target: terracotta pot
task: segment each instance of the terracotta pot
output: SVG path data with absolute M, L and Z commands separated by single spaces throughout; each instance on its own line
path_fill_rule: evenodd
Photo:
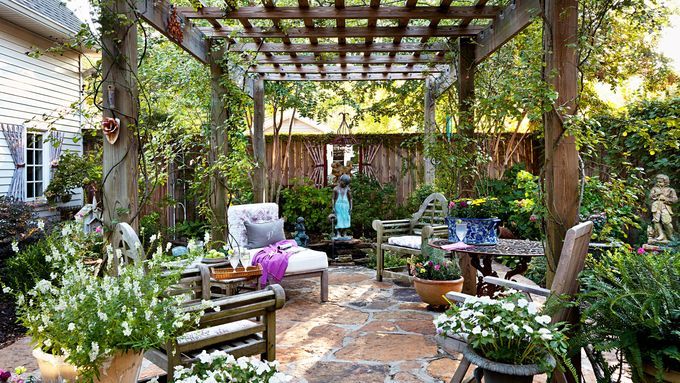
M 93 381 L 100 383 L 136 383 L 139 374 L 141 370 L 143 358 L 143 352 L 130 351 L 126 352 L 120 352 L 109 358 L 104 362 L 99 372 L 99 379 Z M 66 380 L 72 382 L 76 380 L 78 373 L 76 367 L 64 361 L 64 357 L 52 355 L 44 352 L 38 349 L 33 349 L 33 356 L 37 359 L 43 383 L 60 383 Z
M 449 306 L 448 302 L 444 297 L 445 294 L 451 291 L 460 292 L 462 291 L 464 279 L 462 277 L 456 280 L 452 280 L 442 281 L 421 279 L 416 277 L 414 277 L 413 281 L 415 289 L 422 301 L 433 306 Z
M 680 383 L 680 372 L 672 370 L 668 370 L 663 372 L 663 382 Z M 655 378 L 656 370 L 652 365 L 645 365 L 644 368 L 645 376 L 648 382 L 655 382 Z
M 115 354 L 110 358 L 106 360 L 100 369 L 99 379 L 95 379 L 95 382 L 104 383 L 136 383 L 142 366 L 143 358 L 143 352 L 130 350 L 126 352 L 119 352 Z
M 66 362 L 64 356 L 57 356 L 44 352 L 39 349 L 34 349 L 32 354 L 37 360 L 43 383 L 60 383 L 66 380 L 74 382 L 77 376 L 77 371 L 76 367 Z
M 463 350 L 463 354 L 470 362 L 478 367 L 475 371 L 475 377 L 478 382 L 483 380 L 486 383 L 529 383 L 533 382 L 534 375 L 540 374 L 543 372 L 539 366 L 535 364 L 527 365 L 515 365 L 495 362 L 478 355 L 473 349 L 468 346 Z M 547 355 L 548 362 L 554 367 L 556 363 L 555 359 L 551 356 Z

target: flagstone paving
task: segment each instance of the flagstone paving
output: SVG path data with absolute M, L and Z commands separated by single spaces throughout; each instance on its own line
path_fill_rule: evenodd
M 295 383 L 372 383 L 448 382 L 459 364 L 460 355 L 448 355 L 437 346 L 435 331 L 432 321 L 439 313 L 428 311 L 412 288 L 390 280 L 375 282 L 375 271 L 360 267 L 335 267 L 330 269 L 329 284 L 329 302 L 319 303 L 319 287 L 317 279 L 307 279 L 282 281 L 287 297 L 286 305 L 277 312 L 277 357 L 283 371 L 295 377 Z M 23 365 L 33 372 L 37 367 L 30 353 L 29 338 L 22 338 L 0 352 L 0 369 Z M 154 375 L 157 369 L 148 365 L 142 370 L 145 376 Z M 595 381 L 589 369 L 585 366 L 586 382 Z M 545 376 L 538 376 L 534 382 L 545 382 Z

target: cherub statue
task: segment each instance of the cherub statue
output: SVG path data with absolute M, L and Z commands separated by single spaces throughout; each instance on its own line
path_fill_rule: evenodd
M 672 204 L 676 203 L 678 200 L 675 190 L 669 186 L 670 182 L 669 177 L 663 174 L 658 174 L 656 178 L 655 186 L 651 189 L 650 193 L 652 218 L 652 224 L 648 229 L 648 243 L 652 244 L 657 243 L 667 243 L 673 239 L 673 217 Z
M 338 185 L 333 190 L 333 206 L 336 222 L 335 228 L 336 230 L 336 238 L 348 238 L 343 235 L 343 231 L 350 228 L 351 222 L 351 211 L 353 205 L 351 191 L 349 186 L 350 182 L 350 177 L 346 173 L 340 176 Z
M 346 175 L 351 176 L 351 174 L 353 163 L 349 162 L 346 166 L 341 163 L 336 161 L 331 164 L 332 171 L 331 172 L 334 177 L 334 182 L 338 182 L 340 178 L 343 174 L 348 174 Z
M 296 233 L 294 239 L 297 242 L 298 246 L 306 247 L 309 241 L 309 237 L 306 233 L 306 229 L 304 224 L 305 220 L 303 217 L 298 217 L 296 221 L 295 230 L 296 228 Z

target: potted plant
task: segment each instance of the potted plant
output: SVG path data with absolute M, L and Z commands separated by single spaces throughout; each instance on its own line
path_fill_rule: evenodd
M 631 248 L 624 247 L 608 253 L 592 264 L 581 275 L 582 292 L 580 299 L 584 307 L 583 317 L 586 340 L 598 351 L 621 350 L 630 370 L 634 382 L 680 382 L 680 285 L 680 254 L 677 250 L 665 252 L 647 252 L 641 248 L 636 251 Z
M 521 293 L 514 293 L 498 299 L 470 297 L 460 306 L 453 305 L 447 313 L 440 315 L 434 322 L 439 335 L 449 335 L 466 336 L 468 345 L 463 355 L 473 364 L 480 366 L 485 383 L 532 383 L 534 375 L 552 371 L 556 364 L 556 358 L 562 360 L 567 366 L 571 366 L 566 359 L 567 340 L 559 324 L 551 324 L 551 317 L 541 314 L 536 303 L 527 301 Z
M 77 376 L 79 380 L 102 382 L 135 382 L 141 366 L 143 351 L 166 343 L 187 325 L 194 319 L 182 311 L 180 304 L 181 296 L 171 297 L 162 297 L 163 293 L 179 278 L 179 273 L 170 271 L 160 262 L 162 251 L 160 247 L 153 259 L 138 265 L 131 265 L 121 268 L 118 277 L 107 276 L 97 277 L 81 262 L 73 262 L 71 253 L 80 247 L 77 243 L 65 243 L 64 254 L 54 249 L 51 255 L 51 262 L 61 265 L 49 280 L 42 280 L 25 296 L 18 296 L 18 316 L 35 346 L 34 355 L 38 360 L 44 382 L 72 380 Z M 64 242 L 73 241 L 71 235 L 65 235 Z M 77 226 L 67 226 L 67 230 L 77 230 Z
M 236 360 L 233 356 L 222 351 L 215 351 L 209 354 L 204 351 L 197 356 L 198 361 L 190 367 L 177 366 L 174 372 L 174 379 L 175 383 L 189 383 L 214 381 L 221 382 L 244 383 L 283 383 L 288 382 L 293 378 L 278 371 L 278 362 L 273 362 L 263 361 L 250 357 L 241 357 Z
M 449 303 L 444 296 L 447 292 L 454 291 L 458 292 L 462 291 L 463 281 L 460 268 L 457 262 L 448 260 L 441 256 L 433 255 L 429 257 L 421 255 L 413 255 L 409 261 L 411 274 L 413 278 L 414 287 L 423 302 L 436 307 L 447 307 Z
M 498 239 L 497 228 L 500 221 L 497 217 L 499 207 L 499 203 L 498 199 L 491 197 L 486 198 L 472 199 L 460 199 L 454 200 L 449 203 L 449 217 L 445 218 L 449 229 L 449 240 L 455 242 L 460 240 L 459 235 L 456 234 L 456 226 L 460 224 L 465 224 L 466 228 L 463 240 L 466 244 L 479 245 L 492 245 L 497 244 Z

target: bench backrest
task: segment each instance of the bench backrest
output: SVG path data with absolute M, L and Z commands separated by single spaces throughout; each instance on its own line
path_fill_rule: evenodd
M 432 193 L 424 200 L 417 212 L 413 214 L 410 223 L 412 230 L 421 229 L 425 226 L 429 225 L 433 226 L 444 225 L 446 224 L 445 219 L 448 214 L 448 201 L 444 195 L 440 193 Z
M 242 247 L 247 244 L 247 239 L 245 223 L 255 223 L 270 222 L 279 218 L 279 206 L 275 203 L 258 203 L 254 204 L 249 204 L 230 206 L 227 211 L 227 215 L 229 236 L 229 241 L 232 248 L 237 246 Z

